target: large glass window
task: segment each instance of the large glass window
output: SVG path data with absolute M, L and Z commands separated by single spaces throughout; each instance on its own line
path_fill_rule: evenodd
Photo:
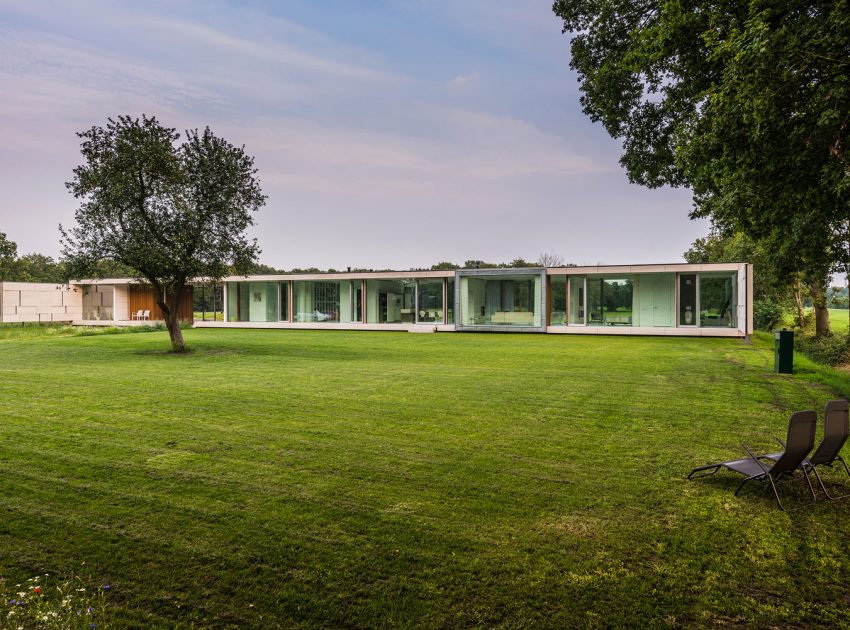
M 541 279 L 539 275 L 527 275 L 505 276 L 500 275 L 491 277 L 481 276 L 461 276 L 461 306 L 463 325 L 470 326 L 479 325 L 494 326 L 541 326 L 541 310 L 540 305 Z
M 699 281 L 699 297 L 700 327 L 735 327 L 735 275 L 718 275 L 700 274 Z
M 679 279 L 679 325 L 684 326 L 697 326 L 696 315 L 696 298 L 697 294 L 696 287 L 696 274 L 680 274 Z
M 569 325 L 585 325 L 585 276 L 569 276 Z
M 269 322 L 278 321 L 278 284 L 274 282 L 230 282 L 227 287 L 228 297 L 228 321 L 251 322 Z
M 566 324 L 567 286 L 567 279 L 565 275 L 554 275 L 550 277 L 549 291 L 550 289 L 550 321 L 551 325 L 562 325 Z
M 588 325 L 617 326 L 631 326 L 633 322 L 633 308 L 634 292 L 632 279 L 627 277 L 617 278 L 587 278 L 587 305 L 589 317 Z
M 333 281 L 294 281 L 293 286 L 293 317 L 295 322 L 351 322 L 350 296 L 351 283 L 347 281 L 343 282 Z
M 418 304 L 417 321 L 421 322 L 436 323 L 443 324 L 443 296 L 444 284 L 442 279 L 434 280 L 419 280 L 418 285 Z
M 371 323 L 416 323 L 416 281 L 411 279 L 381 279 L 379 280 L 367 280 L 367 321 Z

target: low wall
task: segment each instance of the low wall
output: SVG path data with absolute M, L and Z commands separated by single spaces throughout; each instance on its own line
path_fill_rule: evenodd
M 82 292 L 67 285 L 47 283 L 2 282 L 0 286 L 0 322 L 8 323 L 29 322 L 71 322 L 82 318 Z

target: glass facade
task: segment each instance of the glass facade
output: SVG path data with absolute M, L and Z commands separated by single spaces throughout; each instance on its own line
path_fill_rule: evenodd
M 550 295 L 549 299 L 550 303 L 550 325 L 562 325 L 566 324 L 567 308 L 567 277 L 564 275 L 555 275 L 550 276 L 549 287 Z
M 373 280 L 369 279 L 366 283 L 367 322 L 385 324 L 413 324 L 416 320 L 416 281 L 411 279 L 403 279 Z
M 443 298 L 444 284 L 443 279 L 437 279 L 433 280 L 418 280 L 418 294 L 417 321 L 421 322 L 442 324 L 444 317 L 444 302 Z
M 735 297 L 735 276 L 728 274 L 719 275 L 711 274 L 699 274 L 699 310 L 701 327 L 734 327 L 736 323 L 735 310 L 736 301 Z
M 541 275 L 499 275 L 491 276 L 461 276 L 460 292 L 462 321 L 463 326 L 516 326 L 537 327 L 541 326 Z
M 737 328 L 742 311 L 738 304 L 739 281 L 738 272 L 664 272 L 599 275 L 541 274 L 508 269 L 465 273 L 445 278 L 379 278 L 334 280 L 242 281 L 194 286 L 194 308 L 196 321 L 261 322 L 341 323 L 363 322 L 374 324 L 456 323 L 464 327 L 507 327 L 543 329 L 547 326 L 671 327 Z M 97 288 L 84 288 L 83 303 L 86 316 L 111 317 L 111 295 L 101 297 Z

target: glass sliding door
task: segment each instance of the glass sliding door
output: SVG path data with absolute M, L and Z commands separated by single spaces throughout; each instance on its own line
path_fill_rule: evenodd
M 699 274 L 699 310 L 701 327 L 734 327 L 736 323 L 735 274 Z
M 550 293 L 550 325 L 565 325 L 567 313 L 567 277 L 564 275 L 554 275 L 550 277 L 549 287 Z
M 569 276 L 569 325 L 585 325 L 585 310 L 586 306 L 585 299 L 585 276 Z
M 697 300 L 696 274 L 679 274 L 679 297 L 678 314 L 679 318 L 678 325 L 683 326 L 697 326 L 696 316 L 697 312 L 696 298 Z
M 444 283 L 442 279 L 434 280 L 419 280 L 418 285 L 418 302 L 417 321 L 421 322 L 442 324 L 444 316 L 443 299 Z

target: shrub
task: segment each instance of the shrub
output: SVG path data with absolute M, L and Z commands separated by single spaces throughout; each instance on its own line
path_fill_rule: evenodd
M 819 337 L 800 335 L 795 335 L 795 345 L 797 349 L 805 354 L 814 361 L 825 365 L 834 366 L 848 362 L 850 347 L 848 347 L 848 338 L 845 334 L 833 333 L 832 335 Z
M 777 327 L 781 320 L 783 315 L 783 309 L 779 304 L 768 299 L 755 300 L 753 304 L 754 320 L 754 327 L 759 330 L 771 331 Z

